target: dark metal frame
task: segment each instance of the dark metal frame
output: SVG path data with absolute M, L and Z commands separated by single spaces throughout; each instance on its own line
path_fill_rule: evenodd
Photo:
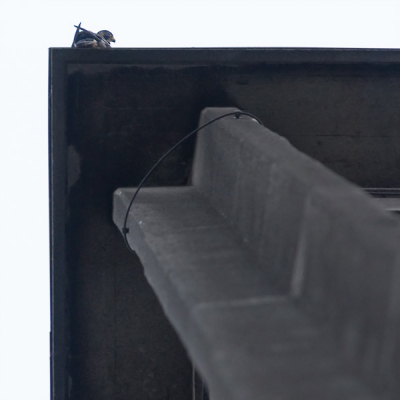
M 376 64 L 383 65 L 400 64 L 400 51 L 393 49 L 303 49 L 279 48 L 263 48 L 163 49 L 111 49 L 107 51 L 99 51 L 95 49 L 51 48 L 49 54 L 49 155 L 50 213 L 50 257 L 51 279 L 51 399 L 56 400 L 64 400 L 68 398 L 68 378 L 67 374 L 68 358 L 68 318 L 66 228 L 68 207 L 67 198 L 67 146 L 65 133 L 66 119 L 66 90 L 68 66 L 83 64 L 104 65 L 108 64 L 121 65 L 174 65 L 185 66 L 208 65 L 246 65 L 258 63 L 268 65 L 316 64 L 320 65 L 335 64 Z

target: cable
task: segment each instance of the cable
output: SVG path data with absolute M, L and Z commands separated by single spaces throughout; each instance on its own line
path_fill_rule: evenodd
M 192 131 L 180 140 L 167 151 L 152 167 L 143 178 L 139 184 L 127 208 L 124 220 L 124 224 L 122 230 L 123 237 L 126 245 L 130 251 L 135 253 L 129 244 L 127 239 L 127 235 L 130 229 L 127 226 L 127 222 L 132 205 L 138 194 L 140 190 L 148 178 L 152 173 L 161 163 L 166 157 L 184 142 L 189 138 L 204 128 L 210 125 L 223 118 L 234 115 L 236 119 L 240 119 L 241 116 L 244 115 L 248 116 L 256 120 L 260 125 L 264 126 L 261 120 L 257 117 L 247 112 L 241 111 L 235 111 L 220 116 L 213 119 Z

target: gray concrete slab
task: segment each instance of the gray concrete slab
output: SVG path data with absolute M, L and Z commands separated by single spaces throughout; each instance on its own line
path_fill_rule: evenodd
M 396 286 L 400 255 L 398 244 L 400 240 L 400 225 L 398 219 L 360 189 L 327 169 L 318 162 L 300 153 L 282 138 L 253 122 L 227 120 L 206 128 L 198 138 L 193 177 L 193 183 L 236 228 L 255 255 L 259 264 L 269 270 L 275 285 L 290 292 L 292 297 L 301 299 L 319 319 L 330 323 L 344 355 L 353 368 L 379 385 L 397 381 L 393 374 L 398 356 L 397 350 L 391 353 L 385 350 L 392 340 L 393 331 L 390 327 L 393 313 L 395 294 L 400 288 Z M 236 166 L 236 178 L 231 190 L 226 190 L 222 183 L 227 169 L 232 170 L 232 163 Z M 226 111 L 209 109 L 204 111 L 201 124 Z
M 247 119 L 237 121 L 232 117 L 210 126 L 199 133 L 193 170 L 192 183 L 196 187 L 209 198 L 212 204 L 236 226 L 244 241 L 248 243 L 260 263 L 268 261 L 268 266 L 279 285 L 285 289 L 289 288 L 306 204 L 313 199 L 324 195 L 323 201 L 330 210 L 351 219 L 355 225 L 369 221 L 377 216 L 397 229 L 398 221 L 389 215 L 361 190 L 326 168 L 321 164 L 296 150 L 288 141 L 256 123 Z M 232 109 L 206 109 L 201 116 L 200 125 Z
M 378 198 L 376 199 L 377 201 L 385 210 L 395 212 L 400 212 L 400 198 L 398 197 L 387 197 L 385 198 Z
M 153 280 L 158 279 L 171 286 L 170 290 L 178 293 L 188 313 L 194 307 L 204 303 L 238 300 L 246 298 L 269 296 L 277 293 L 269 283 L 267 271 L 259 267 L 251 252 L 244 246 L 240 235 L 227 223 L 226 219 L 213 208 L 194 187 L 143 188 L 133 205 L 128 223 L 131 229 L 128 240 L 133 249 L 144 257 L 151 257 L 152 265 L 145 269 L 146 275 L 153 285 L 159 285 Z M 118 189 L 114 195 L 114 222 L 121 228 L 129 201 L 133 193 L 133 189 Z M 151 268 L 153 273 L 148 272 Z
M 212 396 L 219 400 L 280 398 L 285 399 L 385 399 L 398 394 L 396 361 L 398 357 L 397 334 L 400 318 L 398 313 L 400 221 L 359 188 L 298 151 L 286 140 L 249 118 L 238 119 L 228 117 L 209 126 L 198 134 L 191 186 L 180 188 L 143 188 L 129 214 L 129 242 L 143 262 L 147 276 L 168 316 L 210 388 Z M 118 189 L 114 195 L 114 221 L 120 229 L 134 189 Z M 202 124 L 233 109 L 205 109 L 200 120 Z
M 332 340 L 327 340 L 324 328 L 315 324 L 292 303 L 287 295 L 283 294 L 272 287 L 267 269 L 259 266 L 248 248 L 228 220 L 215 210 L 194 187 L 167 188 L 143 188 L 133 205 L 129 220 L 129 241 L 142 260 L 147 278 L 153 287 L 165 311 L 209 386 L 213 399 L 258 399 L 273 398 L 298 399 L 320 399 L 323 394 L 325 399 L 376 399 L 366 385 L 351 375 Z M 133 194 L 134 189 L 118 189 L 114 196 L 114 221 L 121 229 L 129 200 Z
M 344 363 L 334 344 L 329 338 L 329 333 L 315 324 L 295 306 L 290 301 L 283 299 L 266 298 L 251 301 L 202 307 L 196 310 L 193 316 L 208 348 L 204 350 L 213 365 L 214 374 L 206 377 L 212 385 L 211 393 L 217 400 L 240 399 L 264 400 L 269 399 L 302 400 L 338 399 L 371 400 L 379 398 L 360 380 L 354 378 L 349 367 Z

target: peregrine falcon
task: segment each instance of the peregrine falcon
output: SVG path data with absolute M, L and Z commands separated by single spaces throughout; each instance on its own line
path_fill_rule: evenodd
M 75 27 L 77 28 L 72 46 L 76 48 L 111 48 L 110 43 L 113 42 L 115 43 L 115 39 L 113 35 L 110 31 L 106 30 L 101 30 L 96 34 L 83 28 L 81 28 L 80 25 Z

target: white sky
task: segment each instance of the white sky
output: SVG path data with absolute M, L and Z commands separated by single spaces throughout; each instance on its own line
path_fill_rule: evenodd
M 73 25 L 82 22 L 82 26 L 93 31 L 107 29 L 113 32 L 117 41 L 115 47 L 321 47 L 400 47 L 400 1 L 312 0 L 289 1 L 225 0 L 125 1 L 120 0 L 98 1 L 73 0 L 35 1 L 4 0 L 0 6 L 0 25 L 3 39 L 0 68 L 1 109 L 0 116 L 0 326 L 0 400 L 49 400 L 49 285 L 48 246 L 47 131 L 48 47 L 70 47 L 74 33 Z

